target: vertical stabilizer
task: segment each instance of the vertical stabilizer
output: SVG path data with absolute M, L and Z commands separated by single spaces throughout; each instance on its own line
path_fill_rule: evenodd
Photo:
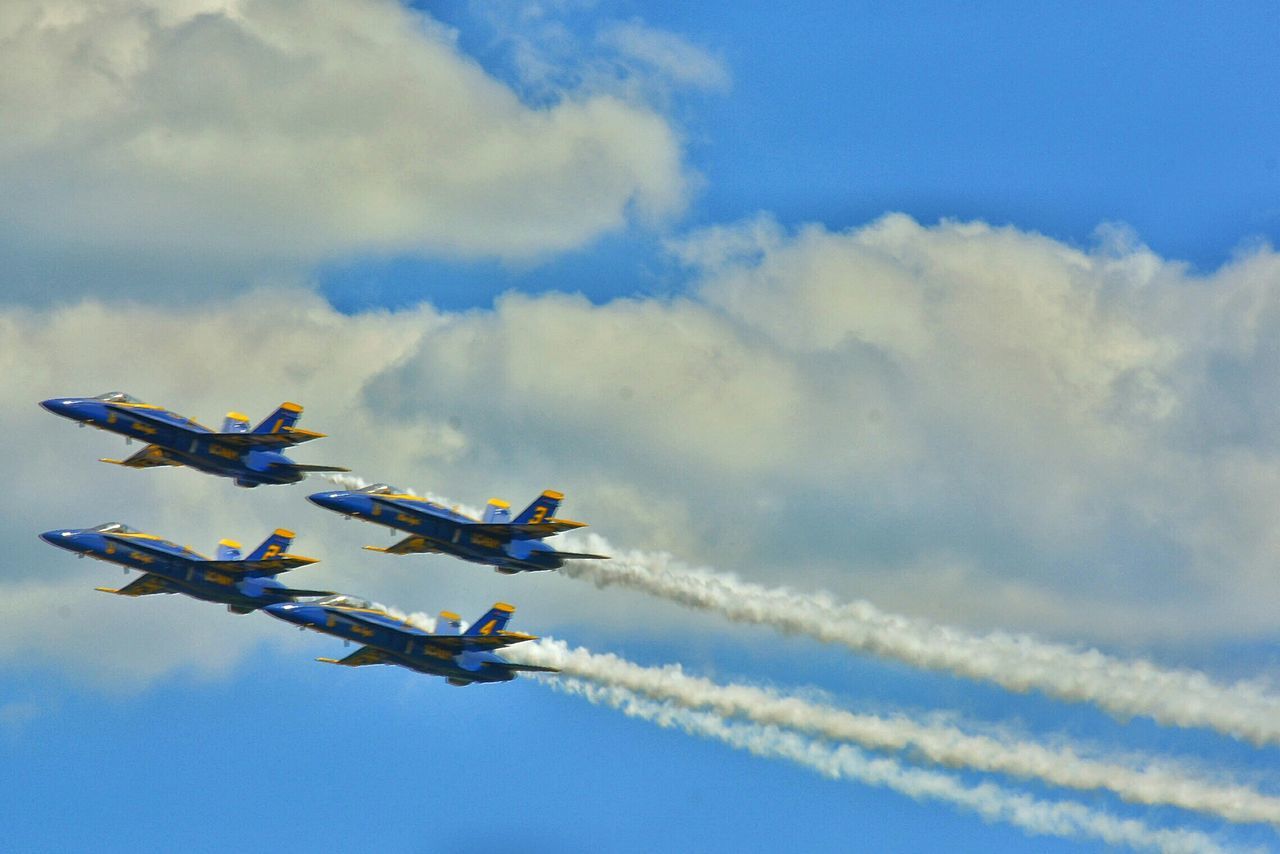
M 485 636 L 503 631 L 515 609 L 512 605 L 498 602 L 463 634 Z
M 254 428 L 253 433 L 277 433 L 294 426 L 299 419 L 303 409 L 301 405 L 290 402 L 284 402 L 270 415 Z
M 537 524 L 554 517 L 564 496 L 560 493 L 552 490 L 546 490 L 540 496 L 515 518 L 514 523 L 519 524 Z
M 435 633 L 443 635 L 457 635 L 461 633 L 462 623 L 461 618 L 455 613 L 447 611 L 441 611 L 438 616 L 436 623 Z
M 219 541 L 216 551 L 216 559 L 219 561 L 232 561 L 241 559 L 241 543 L 231 540 L 225 539 Z
M 283 529 L 277 529 L 259 546 L 246 559 L 250 561 L 267 560 L 285 554 L 296 536 L 294 532 Z
M 221 432 L 226 433 L 246 433 L 250 431 L 250 423 L 248 417 L 238 412 L 228 412 L 224 419 Z
M 486 523 L 506 523 L 511 520 L 510 507 L 509 503 L 500 499 L 495 498 L 491 498 L 486 505 L 482 519 Z

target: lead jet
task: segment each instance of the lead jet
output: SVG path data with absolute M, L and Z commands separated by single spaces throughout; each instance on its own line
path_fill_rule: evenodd
M 213 431 L 189 418 L 117 391 L 86 398 L 56 398 L 42 401 L 40 405 L 49 411 L 80 423 L 148 442 L 141 450 L 124 460 L 103 458 L 103 462 L 139 469 L 167 466 L 188 466 L 207 473 L 233 478 L 236 485 L 248 488 L 266 484 L 289 484 L 301 481 L 308 472 L 346 472 L 347 468 L 297 464 L 283 454 L 284 449 L 325 435 L 295 427 L 303 410 L 299 404 L 287 402 L 251 430 L 248 417 L 236 412 L 228 413 L 220 431 Z
M 493 566 L 498 573 L 511 574 L 523 571 L 555 570 L 568 559 L 607 559 L 604 555 L 558 551 L 542 541 L 546 537 L 585 526 L 582 522 L 553 518 L 564 496 L 549 489 L 512 520 L 508 502 L 491 498 L 479 520 L 431 501 L 384 484 L 375 484 L 358 490 L 321 492 L 307 497 L 313 503 L 341 514 L 408 532 L 410 536 L 388 548 L 365 546 L 368 550 L 399 555 L 419 553 L 445 553 L 476 563 Z
M 486 683 L 511 681 L 520 671 L 557 672 L 555 668 L 509 662 L 492 651 L 506 646 L 538 638 L 531 635 L 504 630 L 515 607 L 498 602 L 473 625 L 464 631 L 459 617 L 451 612 L 441 612 L 436 633 L 428 632 L 370 602 L 345 595 L 336 595 L 312 602 L 271 604 L 263 609 L 271 615 L 309 629 L 364 644 L 357 650 L 343 659 L 319 658 L 320 662 L 354 667 L 377 664 L 397 664 L 425 674 L 444 676 L 450 685 L 463 686 L 478 682 Z
M 317 562 L 315 558 L 287 554 L 295 534 L 279 528 L 247 557 L 241 558 L 240 543 L 228 540 L 219 541 L 215 559 L 210 559 L 190 549 L 117 523 L 107 523 L 90 528 L 54 530 L 39 534 L 49 544 L 86 556 L 143 571 L 143 575 L 121 589 L 98 587 L 103 592 L 133 597 L 161 593 L 182 593 L 202 600 L 225 604 L 232 613 L 245 614 L 275 603 L 290 602 L 296 597 L 333 595 L 332 591 L 294 589 L 286 587 L 273 576 Z

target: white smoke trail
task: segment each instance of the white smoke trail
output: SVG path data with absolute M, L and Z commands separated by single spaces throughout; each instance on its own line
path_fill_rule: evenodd
M 568 561 L 560 571 L 564 576 L 593 582 L 597 587 L 618 586 L 639 590 L 697 610 L 717 613 L 737 623 L 767 625 L 788 634 L 799 634 L 920 667 L 992 682 L 1016 692 L 1039 690 L 1057 699 L 1093 703 L 1122 719 L 1145 714 L 1164 726 L 1205 727 L 1260 745 L 1280 743 L 1280 699 L 1256 683 L 1217 684 L 1198 671 L 1164 669 L 1144 660 L 1121 660 L 1094 650 L 1044 642 L 1027 635 L 995 632 L 981 636 L 918 619 L 885 613 L 867 601 L 839 602 L 827 593 L 803 594 L 779 587 L 769 588 L 727 574 L 683 566 L 666 555 L 631 552 L 607 561 Z M 587 550 L 618 555 L 602 537 L 588 535 Z
M 551 687 L 619 710 L 629 716 L 680 729 L 692 735 L 714 739 L 762 757 L 784 759 L 804 765 L 832 779 L 846 779 L 899 792 L 913 798 L 945 802 L 977 813 L 986 820 L 1009 823 L 1030 833 L 1077 839 L 1096 839 L 1110 845 L 1175 853 L 1225 851 L 1209 836 L 1192 830 L 1154 828 L 1136 819 L 1122 819 L 1073 802 L 1050 802 L 1007 790 L 990 782 L 970 786 L 945 773 L 905 767 L 891 758 L 871 758 L 851 745 L 830 746 L 771 726 L 728 722 L 719 716 L 646 700 L 620 687 L 594 685 L 574 679 L 544 679 Z
M 1148 766 L 1140 770 L 1123 764 L 1087 758 L 1068 748 L 1054 749 L 1030 742 L 973 735 L 951 726 L 921 723 L 900 715 L 888 718 L 850 712 L 744 684 L 720 684 L 684 673 L 680 666 L 644 667 L 611 654 L 598 654 L 551 639 L 510 647 L 505 656 L 520 663 L 554 667 L 568 676 L 630 691 L 644 697 L 693 709 L 709 709 L 720 716 L 742 716 L 758 724 L 783 727 L 835 741 L 852 742 L 869 749 L 902 751 L 936 764 L 1038 779 L 1050 784 L 1082 790 L 1107 789 L 1127 801 L 1148 805 L 1166 805 L 1212 814 L 1230 821 L 1280 823 L 1280 799 L 1237 785 L 1219 785 L 1195 778 L 1176 768 Z

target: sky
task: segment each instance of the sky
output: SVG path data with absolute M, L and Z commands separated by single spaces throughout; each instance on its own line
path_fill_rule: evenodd
M 1034 8 L 1013 4 L 669 4 L 618 2 L 355 2 L 321 7 L 286 0 L 16 0 L 0 9 L 0 407 L 10 488 L 0 500 L 0 794 L 14 850 L 299 850 L 354 840 L 411 851 L 900 850 L 1280 849 L 1277 518 L 1280 507 L 1280 254 L 1280 122 L 1268 98 L 1280 82 L 1275 9 L 1265 4 Z M 293 456 L 475 507 L 495 495 L 522 506 L 547 487 L 566 493 L 563 514 L 591 525 L 560 544 L 619 558 L 566 572 L 507 576 L 442 556 L 391 557 L 360 550 L 388 535 L 305 502 L 328 481 L 247 490 L 188 470 L 126 471 L 94 462 L 127 450 L 117 437 L 58 421 L 35 402 L 116 389 L 212 424 L 231 409 L 259 418 L 284 399 L 305 405 L 302 426 L 329 434 Z M 401 668 L 326 668 L 312 659 L 341 652 L 338 640 L 174 595 L 121 600 L 92 590 L 122 581 L 118 569 L 49 549 L 38 532 L 117 520 L 207 552 L 224 536 L 251 543 L 284 526 L 318 562 L 285 581 L 366 596 L 408 612 L 480 614 L 497 600 L 518 606 L 512 627 L 554 640 L 532 651 L 565 665 L 561 676 L 458 689 Z

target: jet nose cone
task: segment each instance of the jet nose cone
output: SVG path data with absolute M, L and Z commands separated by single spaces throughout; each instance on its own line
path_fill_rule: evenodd
M 49 531 L 39 534 L 39 537 L 47 543 L 64 548 L 72 548 L 77 531 L 64 529 Z
M 75 404 L 79 401 L 75 399 L 57 398 L 44 400 L 40 402 L 40 406 L 53 413 L 65 417 L 74 417 Z
M 346 495 L 346 492 L 321 492 L 307 496 L 308 500 L 321 507 L 332 510 L 343 510 L 343 500 Z
M 297 615 L 293 613 L 297 610 L 296 604 L 289 602 L 282 602 L 265 605 L 262 610 L 278 618 L 294 621 Z

